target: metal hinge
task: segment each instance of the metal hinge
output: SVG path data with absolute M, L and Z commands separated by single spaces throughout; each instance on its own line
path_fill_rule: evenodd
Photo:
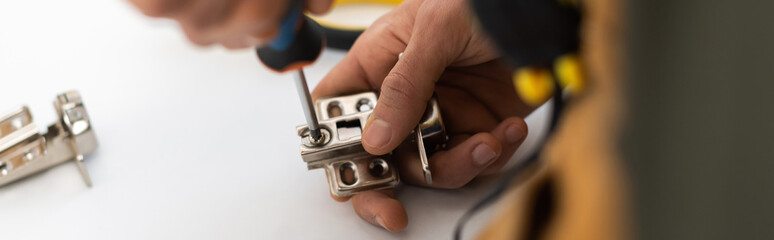
M 87 186 L 92 186 L 91 181 L 84 163 L 84 155 L 90 154 L 96 150 L 97 143 L 88 114 L 83 104 L 80 94 L 76 90 L 57 95 L 54 105 L 59 119 L 48 127 L 48 131 L 44 134 L 39 133 L 28 108 L 24 106 L 0 116 L 0 187 L 15 181 L 42 171 L 71 160 L 75 162 L 79 169 L 82 177 Z
M 310 136 L 308 127 L 304 125 L 297 127 L 298 134 L 302 139 L 300 150 L 303 159 L 307 164 L 309 170 L 319 168 L 325 169 L 331 194 L 340 197 L 350 196 L 362 191 L 394 188 L 399 182 L 399 174 L 391 154 L 376 156 L 372 155 L 365 151 L 361 143 L 361 135 L 367 121 L 377 103 L 377 98 L 375 92 L 367 92 L 358 94 L 316 100 L 315 106 L 323 136 L 316 141 Z M 407 142 L 417 144 L 418 153 L 420 157 L 426 184 L 432 184 L 432 175 L 427 157 L 435 151 L 444 148 L 447 139 L 437 100 L 434 96 L 429 102 L 422 120 Z

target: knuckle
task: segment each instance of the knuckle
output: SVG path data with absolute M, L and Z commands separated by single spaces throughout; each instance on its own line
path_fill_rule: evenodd
M 409 106 L 412 102 L 419 90 L 416 84 L 411 81 L 405 74 L 397 71 L 393 71 L 388 74 L 381 88 L 381 95 L 379 101 L 394 108 L 401 109 L 405 106 Z
M 392 31 L 396 28 L 395 27 L 393 23 L 391 18 L 386 18 L 383 16 L 376 20 L 368 29 L 374 29 L 371 31 L 376 32 L 385 32 Z
M 201 29 L 195 28 L 187 24 L 181 24 L 183 29 L 183 31 L 186 36 L 190 42 L 198 46 L 207 46 L 211 44 L 213 44 L 207 39 L 206 35 Z
M 211 43 L 204 38 L 198 35 L 194 34 L 186 34 L 190 42 L 198 46 L 203 46 L 201 47 L 208 46 L 211 44 Z

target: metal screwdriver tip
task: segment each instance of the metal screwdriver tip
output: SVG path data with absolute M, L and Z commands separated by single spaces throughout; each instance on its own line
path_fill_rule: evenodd
M 310 93 L 303 70 L 299 69 L 293 73 L 294 79 L 296 84 L 297 92 L 299 96 L 300 100 L 306 119 L 311 136 L 313 140 L 319 140 L 322 136 L 320 129 L 319 123 L 316 115 L 312 99 Z

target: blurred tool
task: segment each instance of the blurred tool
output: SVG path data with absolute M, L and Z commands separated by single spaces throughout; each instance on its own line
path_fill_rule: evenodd
M 320 140 L 322 135 L 320 130 L 319 125 L 303 70 L 303 67 L 312 64 L 320 54 L 325 41 L 322 31 L 318 24 L 303 15 L 303 1 L 291 1 L 288 13 L 284 20 L 279 27 L 278 37 L 271 43 L 267 46 L 258 48 L 257 51 L 258 58 L 268 67 L 273 70 L 279 72 L 288 72 L 292 70 L 297 90 L 309 128 L 312 140 L 316 141 Z
M 58 95 L 54 105 L 59 116 L 58 121 L 48 127 L 48 132 L 41 135 L 32 121 L 32 117 L 27 107 L 20 107 L 10 112 L 0 116 L 0 186 L 2 186 L 68 161 L 73 160 L 77 165 L 86 184 L 91 187 L 91 181 L 84 164 L 84 155 L 94 152 L 97 146 L 96 136 L 92 130 L 90 120 L 79 93 L 75 91 L 71 91 Z

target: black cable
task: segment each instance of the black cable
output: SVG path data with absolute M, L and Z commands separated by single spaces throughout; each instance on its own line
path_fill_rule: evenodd
M 554 90 L 552 114 L 548 131 L 545 138 L 542 140 L 541 147 L 536 150 L 530 157 L 505 172 L 503 178 L 495 186 L 493 190 L 481 200 L 475 204 L 460 218 L 455 228 L 454 234 L 453 236 L 455 240 L 460 240 L 462 236 L 462 231 L 468 221 L 477 213 L 489 205 L 495 202 L 511 185 L 514 179 L 522 174 L 524 170 L 531 166 L 539 160 L 541 153 L 541 151 L 552 134 L 555 130 L 564 105 L 564 101 L 562 95 L 562 90 L 557 81 L 554 81 L 555 90 Z

